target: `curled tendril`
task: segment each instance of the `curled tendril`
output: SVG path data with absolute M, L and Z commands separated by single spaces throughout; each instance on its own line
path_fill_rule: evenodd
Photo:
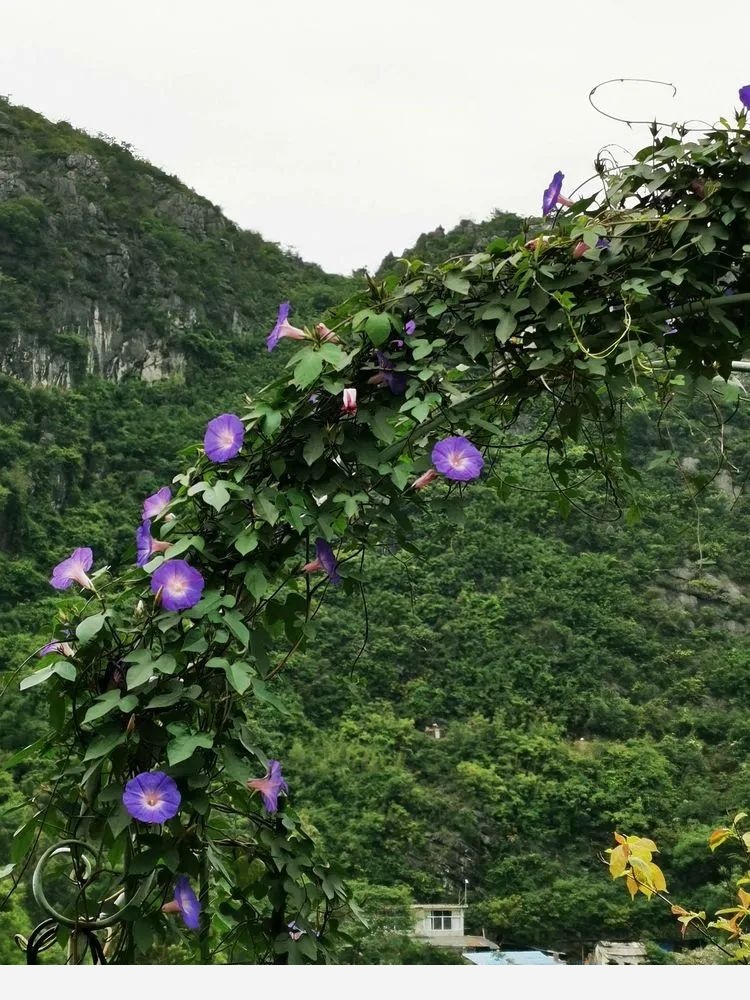
M 597 91 L 604 87 L 614 83 L 643 83 L 672 88 L 672 98 L 677 96 L 677 89 L 675 85 L 666 81 L 644 78 L 613 78 L 595 85 L 589 93 L 588 98 L 590 104 L 598 113 L 612 120 L 626 124 L 630 127 L 638 124 L 659 126 L 668 128 L 672 127 L 672 123 L 661 122 L 654 119 L 640 120 L 623 118 L 612 114 L 599 107 L 593 98 Z
M 102 915 L 92 919 L 79 916 L 69 917 L 55 909 L 49 902 L 44 891 L 42 875 L 45 867 L 52 857 L 61 854 L 72 854 L 76 847 L 83 860 L 79 862 L 83 868 L 82 874 L 75 879 L 82 888 L 90 876 L 92 869 L 90 862 L 86 859 L 83 853 L 95 854 L 94 850 L 85 842 L 77 840 L 66 840 L 54 844 L 43 853 L 36 866 L 32 879 L 32 889 L 35 900 L 41 909 L 57 924 L 77 930 L 90 931 L 104 929 L 112 926 L 120 921 L 122 909 L 107 916 Z M 150 890 L 154 877 L 152 872 L 140 885 L 127 905 L 137 906 L 141 904 Z

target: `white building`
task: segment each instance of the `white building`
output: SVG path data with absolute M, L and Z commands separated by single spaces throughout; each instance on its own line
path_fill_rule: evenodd
M 466 935 L 464 928 L 464 916 L 467 908 L 465 904 L 436 903 L 412 905 L 415 923 L 414 936 L 428 944 L 462 951 L 487 950 L 497 950 L 497 944 L 479 935 Z

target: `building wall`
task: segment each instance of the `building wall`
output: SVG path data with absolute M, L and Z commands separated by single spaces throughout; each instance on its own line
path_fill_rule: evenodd
M 433 905 L 414 908 L 415 924 L 415 934 L 422 937 L 434 937 L 464 935 L 464 914 L 466 907 L 462 905 L 452 904 L 435 904 Z M 450 921 L 450 926 L 445 927 L 447 917 Z

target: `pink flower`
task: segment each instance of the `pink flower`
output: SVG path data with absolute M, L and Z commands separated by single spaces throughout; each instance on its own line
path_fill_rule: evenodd
M 247 786 L 250 791 L 256 790 L 260 792 L 263 804 L 267 812 L 272 814 L 278 811 L 278 798 L 280 793 L 288 793 L 288 786 L 282 774 L 280 762 L 271 758 L 268 762 L 268 769 L 264 778 L 247 780 Z
M 439 474 L 434 468 L 430 468 L 420 476 L 411 484 L 410 489 L 419 490 L 423 489 L 436 479 L 439 478 Z
M 341 410 L 345 413 L 356 414 L 357 410 L 357 392 L 356 388 L 345 388 L 343 391 L 343 402 Z

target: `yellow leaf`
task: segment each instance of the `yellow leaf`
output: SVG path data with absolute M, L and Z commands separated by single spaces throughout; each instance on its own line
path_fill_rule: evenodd
M 673 915 L 684 916 L 688 916 L 689 912 L 684 907 L 674 904 L 671 908 L 671 912 Z
M 662 892 L 666 890 L 666 883 L 664 875 L 660 868 L 656 865 L 652 863 L 650 866 L 651 879 L 650 880 L 655 890 Z
M 634 899 L 638 892 L 638 883 L 629 873 L 626 877 L 626 885 L 632 899 Z
M 614 838 L 618 844 L 626 844 L 627 838 L 617 832 L 614 832 Z
M 748 814 L 745 812 L 740 812 L 735 815 L 731 825 L 735 826 L 743 819 L 747 817 Z
M 619 877 L 624 873 L 627 866 L 628 849 L 626 845 L 621 845 L 611 851 L 609 867 L 610 873 L 613 878 Z
M 729 828 L 718 828 L 710 834 L 708 842 L 710 849 L 713 851 L 724 842 L 725 842 L 732 832 Z
M 750 893 L 747 892 L 740 888 L 737 894 L 740 902 L 743 908 L 747 910 L 750 906 Z
M 631 847 L 636 847 L 644 849 L 653 853 L 658 853 L 658 849 L 654 841 L 648 838 L 632 837 L 627 839 Z

